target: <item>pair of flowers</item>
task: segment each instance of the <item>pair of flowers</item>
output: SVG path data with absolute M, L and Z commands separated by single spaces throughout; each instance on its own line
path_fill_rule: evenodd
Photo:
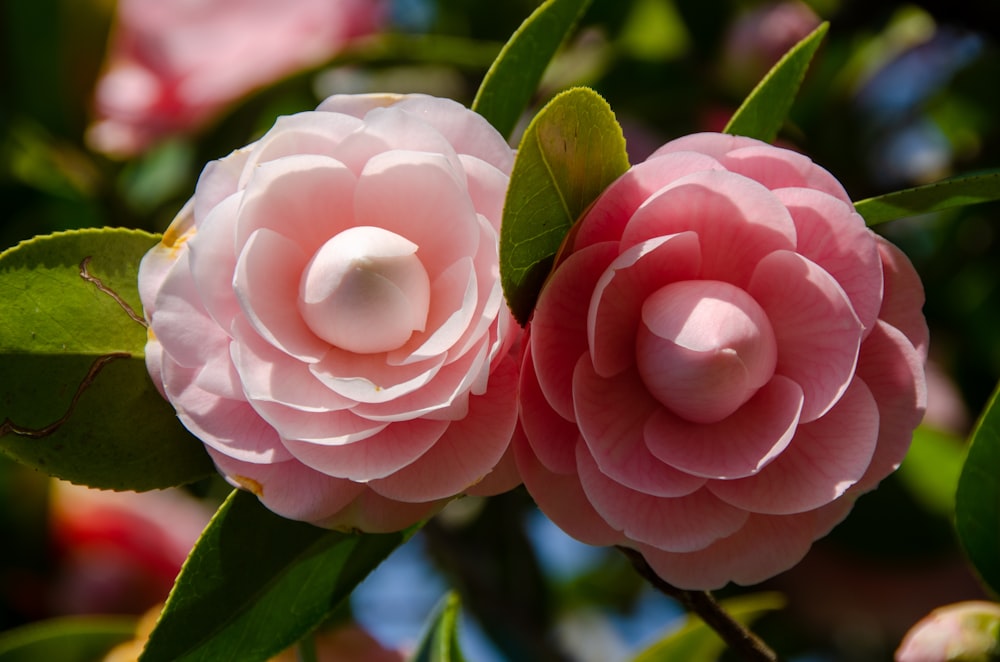
M 258 141 L 206 166 L 193 197 L 140 267 L 140 291 L 149 325 L 148 370 L 187 428 L 202 440 L 221 473 L 281 515 L 336 529 L 397 530 L 432 515 L 457 494 L 496 494 L 523 482 L 542 510 L 569 534 L 594 545 L 619 544 L 637 549 L 663 578 L 683 589 L 758 582 L 796 564 L 812 543 L 845 517 L 855 499 L 898 467 L 925 406 L 923 367 L 928 343 L 920 281 L 905 255 L 867 229 L 838 181 L 802 155 L 746 138 L 704 133 L 672 141 L 610 185 L 571 232 L 523 334 L 508 312 L 500 287 L 497 237 L 514 153 L 487 121 L 453 101 L 419 95 L 331 96 L 314 111 L 282 118 Z

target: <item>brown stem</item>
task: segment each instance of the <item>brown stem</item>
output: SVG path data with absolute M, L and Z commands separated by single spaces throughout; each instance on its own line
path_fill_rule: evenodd
M 728 646 L 745 660 L 753 662 L 777 662 L 778 656 L 761 639 L 727 613 L 708 591 L 691 591 L 679 589 L 666 582 L 656 574 L 638 551 L 624 547 L 618 547 L 631 562 L 639 574 L 658 590 L 681 603 L 686 609 L 696 614 L 723 639 Z

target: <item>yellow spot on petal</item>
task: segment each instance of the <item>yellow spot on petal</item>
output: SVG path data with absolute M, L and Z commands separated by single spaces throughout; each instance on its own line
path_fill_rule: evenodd
M 156 342 L 157 338 L 152 326 L 147 326 L 147 342 Z
M 238 475 L 231 477 L 239 486 L 255 495 L 259 498 L 263 496 L 264 487 L 261 483 L 251 478 Z
M 190 224 L 185 223 L 183 224 L 171 224 L 164 233 L 160 243 L 167 248 L 177 249 L 192 237 L 196 232 L 196 228 Z

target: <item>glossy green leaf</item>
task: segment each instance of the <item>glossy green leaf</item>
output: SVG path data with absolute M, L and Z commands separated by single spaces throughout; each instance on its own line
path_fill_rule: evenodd
M 458 623 L 461 605 L 458 595 L 454 593 L 449 593 L 441 601 L 432 616 L 427 630 L 419 646 L 410 659 L 410 662 L 464 662 L 458 639 Z
M 997 388 L 972 434 L 969 450 L 959 481 L 956 496 L 955 523 L 961 543 L 976 570 L 986 585 L 1000 597 L 1000 479 L 1000 404 L 1000 388 Z
M 583 212 L 609 184 L 629 168 L 623 132 L 607 102 L 590 88 L 573 88 L 558 95 L 538 113 L 525 132 L 514 164 L 504 210 L 499 244 L 501 277 L 505 295 L 515 317 L 523 325 L 530 316 L 542 284 L 568 231 Z
M 959 176 L 934 183 L 890 193 L 855 202 L 855 209 L 870 226 L 901 218 L 975 204 L 994 201 L 1000 199 L 1000 170 L 996 170 Z
M 0 662 L 36 662 L 43 661 L 72 662 L 91 662 L 101 659 L 113 647 L 134 637 L 137 619 L 133 617 L 116 617 L 94 616 L 90 617 L 67 617 L 37 622 L 0 633 Z
M 769 142 L 774 140 L 785 121 L 813 57 L 830 25 L 824 22 L 795 46 L 780 59 L 743 102 L 724 129 L 725 133 L 746 136 Z
M 169 404 L 164 401 L 149 378 L 143 361 L 146 336 L 137 290 L 137 268 L 142 255 L 159 239 L 153 234 L 123 229 L 88 229 L 36 238 L 0 253 L 0 375 L 0 451 L 20 462 L 69 481 L 102 488 L 144 490 L 174 486 L 209 475 L 213 468 L 201 444 L 183 429 Z
M 472 109 L 482 115 L 506 138 L 510 137 L 519 119 L 531 100 L 549 63 L 591 0 L 546 0 L 526 19 L 503 48 L 486 75 L 472 104 Z
M 142 656 L 140 662 L 225 661 L 250 662 L 267 659 L 290 646 L 323 622 L 363 578 L 409 537 L 412 531 L 388 534 L 349 534 L 318 528 L 306 523 L 285 519 L 269 511 L 251 494 L 237 489 L 219 509 L 188 557 Z
M 716 660 L 727 647 L 722 639 L 697 616 L 689 615 L 684 620 L 680 627 L 673 630 L 662 639 L 641 652 L 634 658 L 633 662 L 663 662 Z M 767 613 L 783 609 L 786 602 L 784 597 L 777 593 L 756 593 L 720 601 L 720 605 L 741 624 L 748 626 Z

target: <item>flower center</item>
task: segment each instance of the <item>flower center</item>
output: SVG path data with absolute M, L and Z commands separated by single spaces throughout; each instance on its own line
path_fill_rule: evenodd
M 381 228 L 362 226 L 347 229 L 331 238 L 318 250 L 304 270 L 300 283 L 298 305 L 305 322 L 317 336 L 345 350 L 361 353 L 383 352 L 398 348 L 406 342 L 415 331 L 423 331 L 427 322 L 430 294 L 429 277 L 416 253 L 418 246 L 401 236 Z
M 637 333 L 636 355 L 639 372 L 650 393 L 674 413 L 692 422 L 709 423 L 721 420 L 734 412 L 772 377 L 776 362 L 776 345 L 774 333 L 767 316 L 754 299 L 740 288 L 721 281 L 683 281 L 668 285 L 656 291 L 643 303 L 641 323 Z

